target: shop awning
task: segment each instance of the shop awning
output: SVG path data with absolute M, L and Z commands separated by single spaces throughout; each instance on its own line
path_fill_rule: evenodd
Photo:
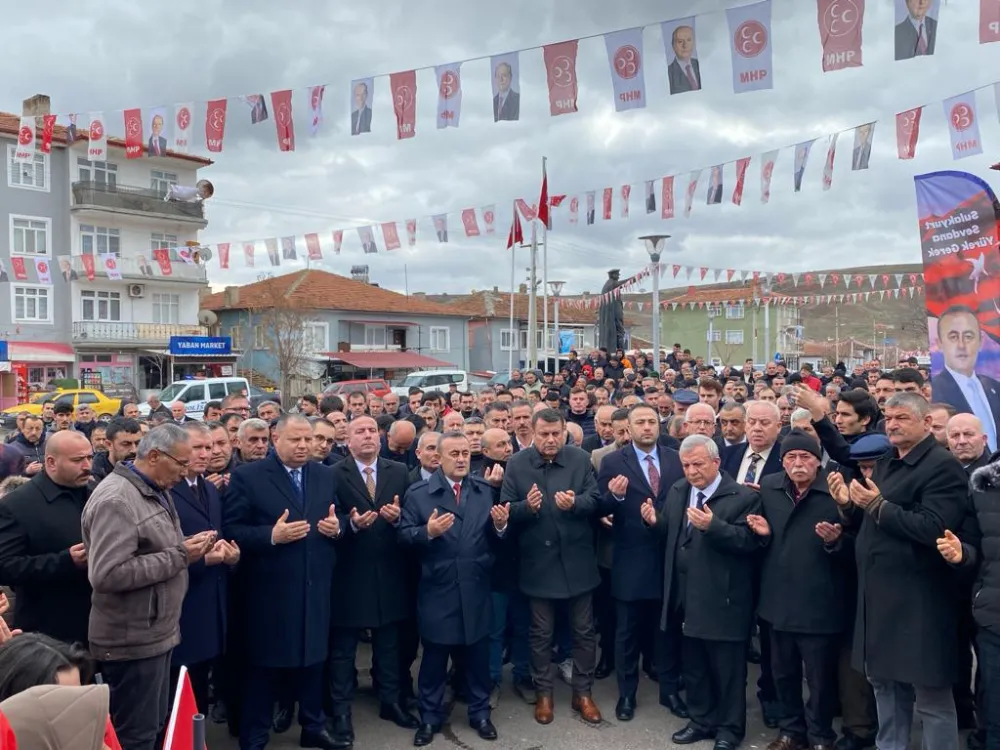
M 327 357 L 361 369 L 403 369 L 453 367 L 453 363 L 439 360 L 411 352 L 328 352 Z
M 235 352 L 227 354 L 214 353 L 200 354 L 195 353 L 173 354 L 168 350 L 150 349 L 144 349 L 140 353 L 152 356 L 173 358 L 175 360 L 185 360 L 189 359 L 196 360 L 209 360 L 224 361 L 235 360 L 239 358 L 240 354 Z
M 48 342 L 21 342 L 9 341 L 8 346 L 10 360 L 14 362 L 42 363 L 57 362 L 65 362 L 70 363 L 75 361 L 76 356 L 72 346 L 68 344 Z

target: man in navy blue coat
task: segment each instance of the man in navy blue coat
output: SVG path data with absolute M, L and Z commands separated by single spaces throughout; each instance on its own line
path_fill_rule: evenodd
M 180 621 L 181 643 L 173 650 L 171 658 L 171 696 L 174 692 L 181 665 L 187 667 L 199 710 L 207 713 L 209 674 L 216 659 L 222 655 L 225 643 L 228 581 L 230 567 L 239 562 L 239 547 L 220 537 L 203 559 L 189 566 L 189 586 L 183 603 Z M 212 453 L 212 431 L 201 421 L 191 421 L 183 425 L 189 434 L 192 452 L 186 476 L 170 489 L 184 535 L 189 536 L 206 531 L 222 532 L 222 506 L 216 487 L 204 479 Z
M 399 534 L 400 541 L 413 548 L 422 563 L 417 602 L 418 627 L 423 643 L 423 655 L 418 676 L 418 688 L 421 725 L 414 738 L 414 746 L 428 745 L 444 721 L 443 700 L 448 673 L 448 659 L 453 650 L 463 650 L 460 660 L 465 666 L 469 723 L 484 740 L 495 740 L 498 734 L 490 719 L 490 637 L 492 624 L 491 571 L 494 559 L 492 546 L 506 533 L 509 509 L 507 505 L 494 505 L 494 492 L 484 479 L 469 474 L 471 455 L 469 439 L 459 432 L 444 433 L 438 442 L 441 468 L 428 480 L 411 485 L 403 505 Z
M 671 487 L 685 477 L 677 451 L 658 445 L 660 424 L 657 410 L 649 404 L 641 403 L 631 407 L 629 414 L 630 444 L 603 459 L 598 481 L 601 494 L 599 516 L 612 515 L 614 551 L 611 575 L 612 595 L 616 603 L 615 659 L 619 693 L 616 716 L 621 722 L 634 718 L 640 651 L 653 641 L 663 593 L 663 542 L 658 536 L 649 534 L 640 515 L 641 506 L 649 498 L 660 511 Z M 687 718 L 687 711 L 678 694 L 681 636 L 678 627 L 659 637 L 669 653 L 657 657 L 662 704 L 682 718 Z
M 248 588 L 260 595 L 249 598 L 241 615 L 247 629 L 248 672 L 240 738 L 240 750 L 259 750 L 267 744 L 279 684 L 285 683 L 299 698 L 302 747 L 346 750 L 352 743 L 334 738 L 326 729 L 323 709 L 324 665 L 327 658 L 331 624 L 331 589 L 336 556 L 334 541 L 342 532 L 336 515 L 332 469 L 311 460 L 313 437 L 310 421 L 301 415 L 285 415 L 278 420 L 274 432 L 274 452 L 261 460 L 234 470 L 223 506 L 223 527 L 225 538 L 235 540 L 242 551 L 241 573 Z M 260 597 L 266 597 L 266 606 L 260 606 Z

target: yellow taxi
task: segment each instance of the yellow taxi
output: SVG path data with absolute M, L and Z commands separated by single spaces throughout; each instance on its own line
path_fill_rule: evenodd
M 89 405 L 94 412 L 97 419 L 101 421 L 108 421 L 117 414 L 121 405 L 120 399 L 113 399 L 106 396 L 100 391 L 92 389 L 64 389 L 36 396 L 28 403 L 6 408 L 2 411 L 3 426 L 12 426 L 18 414 L 25 412 L 35 415 L 41 415 L 44 404 L 70 403 L 74 408 L 80 405 Z

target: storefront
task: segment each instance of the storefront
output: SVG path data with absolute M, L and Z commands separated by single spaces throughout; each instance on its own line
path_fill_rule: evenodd
M 33 394 L 49 390 L 53 381 L 64 380 L 71 376 L 75 353 L 70 345 L 51 342 L 39 342 L 5 341 L 0 352 L 0 408 L 5 408 L 26 402 Z
M 170 338 L 169 351 L 171 358 L 171 381 L 199 377 L 226 377 L 235 375 L 238 356 L 232 352 L 232 341 L 230 337 L 184 336 L 176 336 Z
M 135 357 L 132 353 L 114 352 L 80 352 L 77 357 L 78 367 L 78 376 L 82 387 L 94 388 L 113 398 L 119 398 L 135 395 L 136 388 L 135 377 Z

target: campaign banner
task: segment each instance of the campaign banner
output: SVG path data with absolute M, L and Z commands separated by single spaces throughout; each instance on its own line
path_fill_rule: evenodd
M 980 13 L 979 36 L 981 44 L 991 43 L 1000 41 L 1000 3 L 995 0 L 980 0 Z
M 245 264 L 251 268 L 255 266 L 255 242 L 248 242 L 243 244 L 243 248 Z
M 33 163 L 36 152 L 36 125 L 34 116 L 20 117 L 20 121 L 17 142 L 14 155 L 14 162 L 18 164 L 26 164 Z
M 480 236 L 480 232 L 475 210 L 470 208 L 462 211 L 461 217 L 466 237 L 476 237 Z
M 613 188 L 609 187 L 604 189 L 602 197 L 602 218 L 609 221 L 612 217 Z
M 595 222 L 595 217 L 596 191 L 589 191 L 585 194 L 586 200 L 586 225 L 593 225 Z
M 296 238 L 293 236 L 289 236 L 281 238 L 281 250 L 283 260 L 293 261 L 297 260 Z
M 701 74 L 696 41 L 696 17 L 689 17 L 665 22 L 661 24 L 661 33 L 668 62 L 668 81 L 670 94 L 672 95 L 701 90 Z
M 865 0 L 818 0 L 818 23 L 823 52 L 822 62 L 824 73 L 862 65 L 862 32 L 865 10 Z
M 495 235 L 495 225 L 496 215 L 495 204 L 490 204 L 481 208 L 486 235 Z
M 12 256 L 10 259 L 11 266 L 14 272 L 15 280 L 20 281 L 27 281 L 28 277 L 25 258 L 20 256 Z
M 921 117 L 923 108 L 919 107 L 914 109 L 903 112 L 896 115 L 896 135 L 898 159 L 903 160 L 914 159 L 915 150 L 919 137 Z
M 217 153 L 222 152 L 225 132 L 227 108 L 227 99 L 219 99 L 207 102 L 206 117 L 206 147 L 209 152 Z
M 685 218 L 690 217 L 693 205 L 694 195 L 695 195 L 702 171 L 701 169 L 691 172 L 685 196 L 684 214 Z
M 771 0 L 764 0 L 763 2 L 727 9 L 726 14 L 731 37 L 732 71 L 734 94 L 773 88 L 773 69 L 771 35 Z
M 333 232 L 334 254 L 339 255 L 341 251 L 343 240 L 343 230 L 334 230 Z
M 706 202 L 707 205 L 716 205 L 721 204 L 724 190 L 723 169 L 723 165 L 716 165 L 710 169 L 709 186 L 707 191 Z
M 279 151 L 286 152 L 295 151 L 295 136 L 292 109 L 292 90 L 282 90 L 272 92 L 271 96 L 277 140 Z
M 578 84 L 576 67 L 577 63 L 578 41 L 572 40 L 543 47 L 543 60 L 546 70 L 551 116 L 555 116 L 577 112 Z
M 307 258 L 311 261 L 317 261 L 323 258 L 321 245 L 318 233 L 310 233 L 305 235 L 305 242 L 307 250 Z
M 569 217 L 568 222 L 572 225 L 577 225 L 579 222 L 579 198 L 575 196 L 570 200 L 569 209 Z
M 42 139 L 39 148 L 42 153 L 47 154 L 51 154 L 51 144 L 57 117 L 56 115 L 51 114 L 49 115 L 43 115 L 43 120 Z
M 84 254 L 80 256 L 86 277 L 88 281 L 95 281 L 96 271 L 95 260 L 93 254 Z
M 88 150 L 87 151 L 87 158 L 92 161 L 106 161 L 108 156 L 107 135 L 103 113 L 91 113 L 90 116 Z
M 277 238 L 267 238 L 264 242 L 267 255 L 271 266 L 276 267 L 281 266 L 281 257 L 279 253 L 279 247 Z
M 401 245 L 396 222 L 387 222 L 381 224 L 384 243 L 387 251 L 400 249 Z
M 625 219 L 629 219 L 629 205 L 631 189 L 631 185 L 621 185 L 620 192 L 621 201 L 620 214 L 621 218 Z
M 417 86 L 415 69 L 401 72 L 390 74 L 390 89 L 393 101 L 393 110 L 395 115 L 397 128 L 397 139 L 401 140 L 415 137 L 416 105 Z
M 997 427 L 1000 417 L 1000 314 L 995 301 L 1000 295 L 1000 258 L 997 253 L 998 229 L 997 198 L 988 184 L 976 175 L 958 171 L 944 171 L 915 176 L 919 228 L 923 261 L 934 401 L 949 403 L 959 411 L 973 413 L 982 421 L 991 452 L 997 449 Z
M 761 160 L 761 202 L 765 204 L 769 202 L 774 168 L 779 154 L 779 150 L 773 150 L 763 154 Z
M 647 180 L 645 183 L 645 192 L 646 214 L 654 214 L 657 209 L 656 203 L 655 184 L 655 180 Z
M 609 33 L 604 35 L 611 73 L 616 111 L 620 112 L 635 109 L 646 108 L 646 97 L 644 77 L 643 31 L 641 27 Z
M 670 176 L 662 178 L 661 199 L 661 219 L 671 219 L 675 217 L 674 196 L 674 176 Z
M 371 133 L 372 117 L 372 107 L 374 83 L 374 77 L 352 80 L 351 87 L 352 95 L 350 108 L 351 126 L 351 136 Z
M 972 91 L 944 100 L 943 104 L 945 115 L 948 120 L 953 159 L 958 159 L 970 156 L 983 154 L 982 145 L 980 136 L 975 91 Z
M 520 109 L 519 52 L 515 51 L 507 54 L 495 55 L 491 57 L 490 67 L 493 72 L 492 84 L 494 121 L 518 121 Z
M 736 165 L 736 182 L 732 198 L 732 203 L 737 206 L 741 206 L 744 189 L 746 173 L 751 161 L 751 157 L 744 157 L 737 160 Z
M 461 63 L 452 63 L 435 67 L 438 89 L 437 118 L 437 128 L 459 127 L 462 103 Z
M 174 111 L 174 126 L 171 147 L 175 152 L 185 154 L 189 152 L 191 141 L 191 128 L 193 119 L 194 103 L 182 103 L 176 105 Z
M 37 277 L 40 284 L 47 285 L 51 285 L 52 283 L 51 267 L 48 258 L 35 258 L 34 263 Z
M 141 158 L 143 155 L 143 134 L 142 113 L 140 109 L 128 109 L 123 112 L 124 122 L 125 146 L 126 159 L 132 159 Z
M 793 181 L 794 192 L 800 192 L 805 170 L 807 166 L 812 147 L 816 139 L 800 143 L 795 146 Z
M 120 281 L 122 278 L 121 270 L 118 264 L 119 260 L 115 254 L 111 253 L 103 253 L 100 257 L 108 279 L 113 280 Z
M 217 246 L 217 252 L 219 260 L 220 269 L 225 270 L 229 268 L 230 251 L 231 243 L 219 243 Z
M 172 262 L 170 256 L 170 250 L 166 248 L 157 248 L 152 251 L 153 258 L 158 264 L 162 276 L 172 276 Z
M 323 119 L 323 99 L 325 91 L 325 85 L 310 87 L 310 109 L 311 113 L 310 124 L 310 134 L 315 137 L 318 133 L 322 125 Z
M 374 238 L 374 231 L 372 226 L 365 226 L 357 228 L 357 230 L 364 254 L 374 254 L 378 252 L 378 248 Z
M 835 133 L 830 136 L 828 146 L 828 150 L 823 172 L 823 190 L 826 191 L 832 187 L 832 183 L 837 144 L 839 133 Z

